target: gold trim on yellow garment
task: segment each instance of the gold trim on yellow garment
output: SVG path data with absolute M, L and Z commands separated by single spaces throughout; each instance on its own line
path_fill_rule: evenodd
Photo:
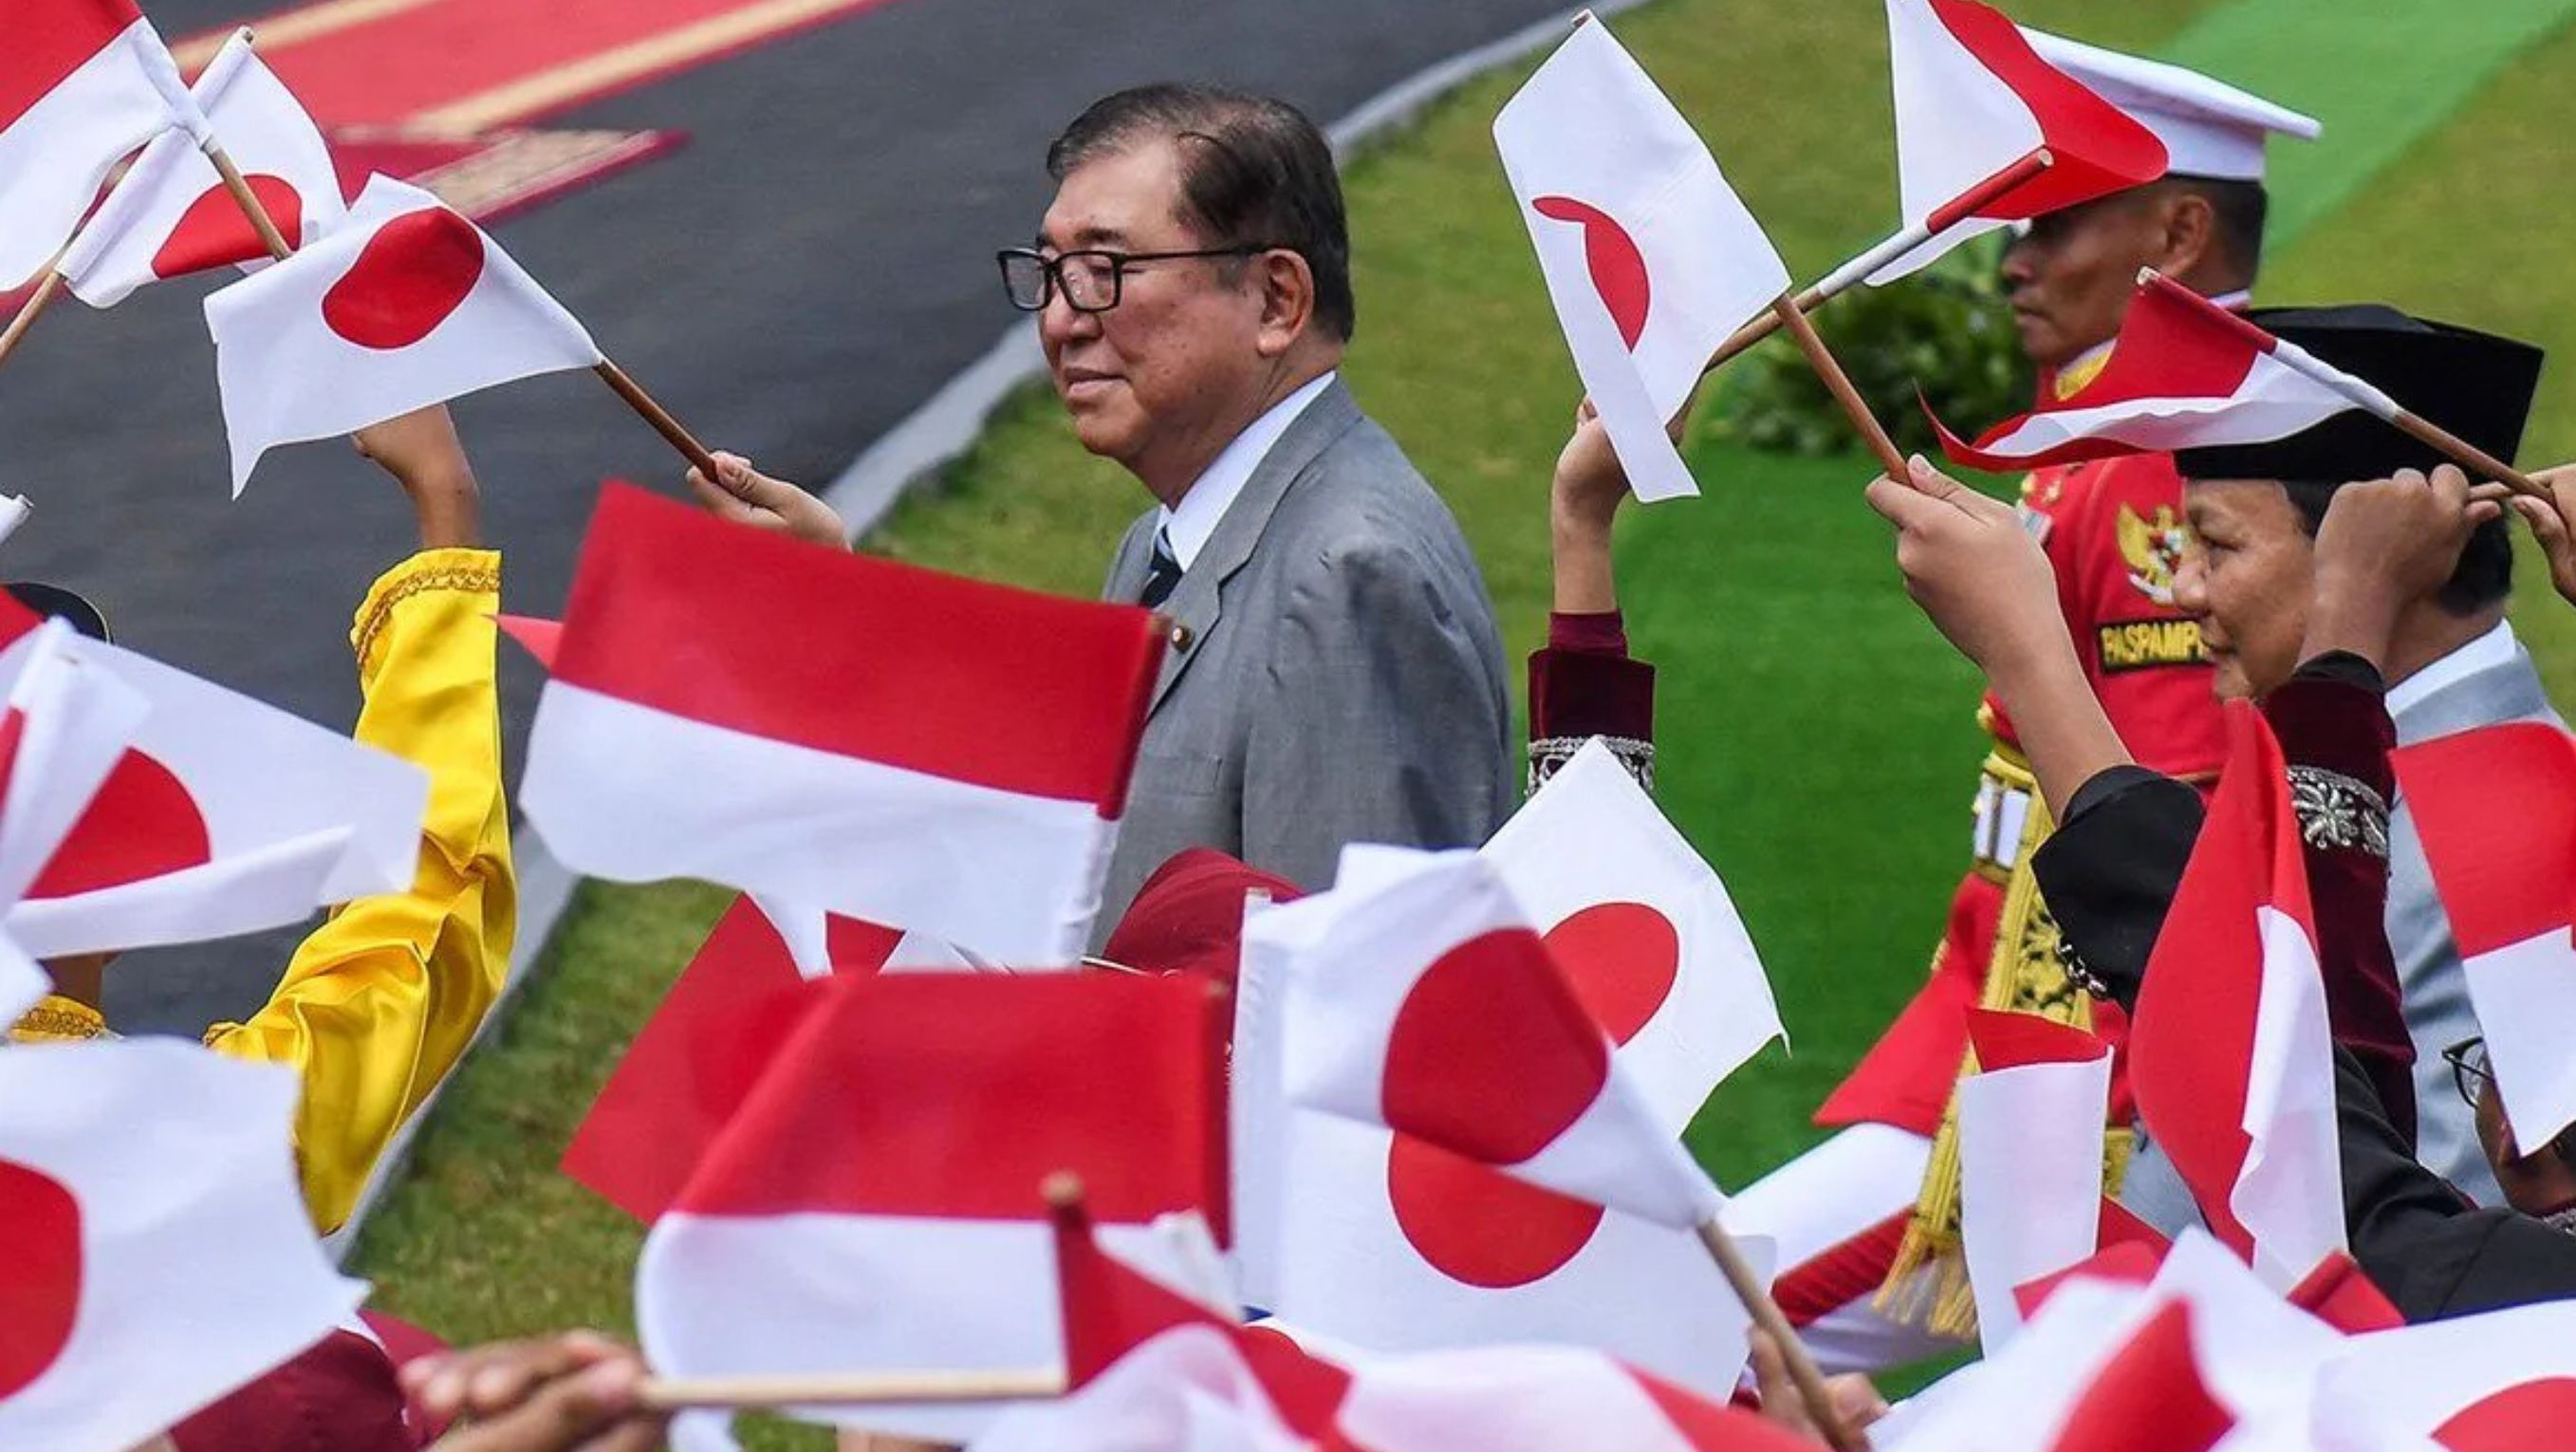
M 57 995 L 49 995 L 19 1019 L 10 1032 L 11 1040 L 22 1043 L 75 1042 L 112 1037 L 102 1015 L 94 1008 Z

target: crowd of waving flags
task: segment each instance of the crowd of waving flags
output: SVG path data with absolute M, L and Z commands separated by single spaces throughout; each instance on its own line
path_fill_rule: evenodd
M 634 1293 L 646 1353 L 663 1378 L 805 1377 L 798 1416 L 997 1448 L 1765 1448 L 1804 1445 L 1731 1403 L 1756 1329 L 1780 1324 L 1761 1288 L 1772 1255 L 1680 1141 L 1709 1092 L 1785 1029 L 1754 945 L 1720 879 L 1601 744 L 1589 745 L 1479 851 L 1351 847 L 1318 892 L 1243 902 L 1240 963 L 1217 977 L 1081 970 L 1164 641 L 1146 610 L 1049 598 L 757 534 L 615 485 L 601 495 L 563 619 L 503 622 L 546 666 L 521 801 L 570 867 L 621 881 L 700 876 L 742 893 L 592 1109 L 564 1169 L 650 1227 Z M 2312 914 L 2278 747 L 2256 713 L 2233 712 L 2229 763 L 2149 976 L 2133 1039 L 2138 1101 L 2211 1227 L 2169 1244 L 2100 1199 L 2108 1050 L 2081 1030 L 1985 1013 L 1961 1103 L 1965 1239 L 1988 1355 L 1880 1424 L 1882 1447 L 2523 1447 L 2564 1429 L 2576 1310 L 2549 1306 L 2403 1327 L 2344 1256 L 2327 1034 Z M 105 307 L 160 279 L 242 268 L 206 305 L 238 492 L 263 454 L 542 371 L 612 367 L 581 323 L 479 229 L 429 194 L 378 176 L 349 201 L 302 106 L 237 35 L 190 86 L 130 0 L 19 3 L 0 65 L 0 274 Z M 1900 184 L 1898 229 L 1803 292 L 1687 122 L 1601 22 L 1585 21 L 1500 114 L 1494 133 L 1576 365 L 1642 497 L 1695 492 L 1666 430 L 1715 357 L 1857 284 L 1893 281 L 1976 233 L 2160 176 L 2164 144 L 2049 60 L 2054 43 L 1969 0 L 1888 0 Z M 0 1052 L 0 1444 L 109 1452 L 141 1442 L 348 1321 L 364 1290 L 331 1271 L 296 1199 L 289 1074 L 169 1042 L 102 1042 Z M 0 602 L 0 1008 L 13 1018 L 43 990 L 41 959 L 243 934 L 408 882 L 428 787 L 418 769 L 186 673 Z M 2554 728 L 2507 726 L 2408 748 L 2396 761 L 2455 924 L 2512 1121 L 2537 1140 L 2576 1121 L 2569 1023 L 2576 754 Z M 2280 437 L 2350 408 L 2398 421 L 2403 403 L 2152 276 L 2107 367 L 2085 387 L 1948 448 L 1962 461 L 2009 466 Z M 2506 813 L 2476 783 L 2508 770 L 2561 788 Z

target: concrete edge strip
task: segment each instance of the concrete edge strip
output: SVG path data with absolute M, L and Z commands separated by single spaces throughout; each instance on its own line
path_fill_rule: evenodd
M 1027 320 L 1010 327 L 980 358 L 952 378 L 854 460 L 823 493 L 857 540 L 871 532 L 903 497 L 970 449 L 991 416 L 1012 391 L 1044 372 L 1035 323 Z M 1646 0 L 1595 0 L 1592 4 L 1553 15 L 1428 67 L 1378 94 L 1326 129 L 1329 139 L 1345 163 L 1354 149 L 1406 122 L 1456 88 L 1552 43 L 1586 10 L 1603 17 L 1630 9 Z M 513 849 L 520 889 L 520 926 L 504 988 L 450 1079 L 497 1030 L 549 942 L 579 883 L 522 817 L 514 827 Z M 446 1090 L 443 1082 L 404 1125 L 381 1157 L 347 1224 L 324 1241 L 335 1261 L 346 1262 L 370 1217 L 405 1174 L 416 1136 Z
M 996 409 L 1019 387 L 1044 373 L 1034 320 L 1015 323 L 981 356 L 853 461 L 824 491 L 825 500 L 839 512 L 855 541 L 869 535 L 905 496 L 969 451 Z M 1596 0 L 1593 4 L 1553 15 L 1429 67 L 1379 93 L 1327 128 L 1328 136 L 1345 165 L 1356 148 L 1414 119 L 1422 110 L 1464 84 L 1557 41 L 1584 10 L 1603 17 L 1632 8 L 1645 0 Z

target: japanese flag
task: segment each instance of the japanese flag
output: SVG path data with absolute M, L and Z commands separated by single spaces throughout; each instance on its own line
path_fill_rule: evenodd
M 16 905 L 36 886 L 107 787 L 151 707 L 139 693 L 74 652 L 80 638 L 58 618 L 30 627 L 0 664 L 0 677 L 7 680 L 6 705 L 0 712 L 0 905 Z
M 334 1273 L 307 1219 L 288 1141 L 299 1081 L 287 1067 L 231 1061 L 183 1041 L 147 1040 L 19 1047 L 0 1051 L 0 1224 L 9 1227 L 0 1287 L 0 1446 L 62 1452 L 123 1452 L 302 1352 L 354 1313 L 365 1288 Z
M 2102 1201 L 2102 1128 L 2107 1119 L 2111 1058 L 2108 1044 L 2089 1033 L 2035 1015 L 1976 1010 L 1970 1016 L 1969 1033 L 1979 1072 L 1962 1079 L 1957 1092 L 1964 1252 L 1977 1302 L 1978 1331 L 1986 1352 L 1996 1351 L 2021 1324 L 2016 1289 L 2083 1261 L 2095 1254 Z
M 2167 148 L 2147 127 L 2040 57 L 2025 34 L 2000 12 L 1975 0 L 1887 0 L 1900 190 L 1905 221 L 1930 236 L 1928 242 L 1868 276 L 1871 285 L 1884 285 L 1921 269 L 1963 242 L 2013 220 L 2029 218 L 2153 181 L 2167 171 Z M 1990 200 L 1963 210 L 1970 194 L 2035 151 L 2046 149 L 2054 162 L 2046 171 Z
M 13 286 L 34 276 L 79 225 L 115 164 L 165 130 L 180 127 L 201 147 L 210 135 L 207 119 L 188 94 L 174 61 L 132 0 L 10 0 L 0 49 L 0 286 Z
M 2510 723 L 2450 735 L 2402 748 L 2392 758 L 2400 789 L 2464 961 L 2468 991 L 2517 1145 L 2527 1148 L 2546 1144 L 2576 1120 L 2576 1056 L 2566 1052 L 2565 1028 L 2576 1021 L 2576 943 L 2571 943 L 2571 920 L 2576 920 L 2576 740 L 2554 724 Z
M 1337 890 L 1252 914 L 1246 926 L 1236 995 L 1232 1087 L 1236 1245 L 1243 1297 L 1299 1329 L 1395 1353 L 1541 1341 L 1594 1347 L 1708 1395 L 1726 1396 L 1745 1360 L 1748 1320 L 1695 1235 L 1543 1188 L 1420 1139 L 1290 1103 L 1281 1075 L 1280 1005 L 1300 950 L 1315 943 L 1361 887 L 1348 869 Z M 1739 1247 L 1767 1275 L 1771 1241 L 1740 1236 Z
M 215 293 L 205 303 L 231 451 L 234 492 L 238 496 L 263 453 L 277 445 L 342 435 L 423 407 L 540 373 L 597 366 L 603 357 L 580 323 L 473 224 L 425 192 L 376 176 L 344 225 L 293 257 Z
M 2131 1072 L 2140 1114 L 2181 1175 L 2212 1231 L 2276 1289 L 2287 1290 L 2329 1254 L 2346 1250 L 2331 1046 L 2302 846 L 2280 747 L 2258 711 L 2243 702 L 2227 704 L 2230 750 L 2208 815 L 2153 950 L 2130 1032 Z
M 675 1376 L 900 1371 L 1060 1374 L 1065 1357 L 1043 1183 L 1060 1170 L 1079 1175 L 1109 1246 L 1149 1267 L 1169 1256 L 1153 1227 L 1158 1216 L 1196 1210 L 1224 1228 L 1223 1040 L 1219 1005 L 1197 981 L 1072 973 L 833 976 L 790 990 L 804 1000 L 800 1021 L 775 1045 L 726 1044 L 765 1062 L 749 1095 L 648 1237 L 636 1278 L 641 1341 L 656 1369 Z M 953 1441 L 973 1435 L 994 1409 L 982 1406 L 813 1409 L 804 1415 L 842 1425 Z
M 1715 1087 L 1765 1043 L 1783 1033 L 1768 977 L 1725 886 L 1601 740 L 1590 741 L 1498 831 L 1483 850 L 1592 1014 L 1618 1047 L 1617 1059 L 1674 1135 L 1679 1135 Z
M 1579 373 L 1639 499 L 1656 500 L 1698 493 L 1665 428 L 1687 401 L 1714 350 L 1740 325 L 1790 289 L 1787 268 L 1688 123 L 1600 21 L 1587 18 L 1499 113 L 1493 132 Z
M 226 265 L 266 263 L 270 254 L 203 150 L 186 133 L 165 132 L 144 150 L 77 237 L 58 267 L 73 293 L 95 308 L 110 307 L 149 283 Z M 335 225 L 347 212 L 325 140 L 299 102 L 254 53 L 246 29 L 228 40 L 196 81 L 191 92 L 250 188 L 290 245 L 301 247 Z
M 0 598 L 0 673 L 28 670 L 53 651 L 120 684 L 140 704 L 129 742 L 74 825 L 0 920 L 8 933 L 38 958 L 206 940 L 292 923 L 325 905 L 402 889 L 413 880 L 429 786 L 426 772 L 408 762 L 119 646 L 78 636 Z
M 1381 885 L 1360 889 L 1336 919 L 1295 956 L 1282 997 L 1281 1064 L 1287 1095 L 1295 1103 L 1404 1133 L 1531 1184 L 1629 1212 L 1674 1229 L 1691 1229 L 1718 1213 L 1724 1199 L 1667 1128 L 1634 1080 L 1613 1060 L 1613 1046 L 1490 863 L 1473 853 L 1416 854 L 1414 866 Z

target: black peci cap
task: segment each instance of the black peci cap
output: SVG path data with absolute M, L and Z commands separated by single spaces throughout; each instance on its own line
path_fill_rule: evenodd
M 85 597 L 67 588 L 36 581 L 17 581 L 0 584 L 18 603 L 40 616 L 65 618 L 79 634 L 102 641 L 110 641 L 111 635 L 103 612 Z
M 2518 450 L 2544 359 L 2541 349 L 2514 340 L 2414 318 L 2383 304 L 2256 310 L 2245 315 L 2253 324 L 2386 392 L 2403 407 L 2509 464 Z M 2181 450 L 2175 455 L 2179 471 L 2186 479 L 2263 479 L 2338 484 L 2386 477 L 2402 469 L 2430 470 L 2448 459 L 2442 454 L 2369 413 L 2352 409 L 2298 434 L 2268 443 Z

